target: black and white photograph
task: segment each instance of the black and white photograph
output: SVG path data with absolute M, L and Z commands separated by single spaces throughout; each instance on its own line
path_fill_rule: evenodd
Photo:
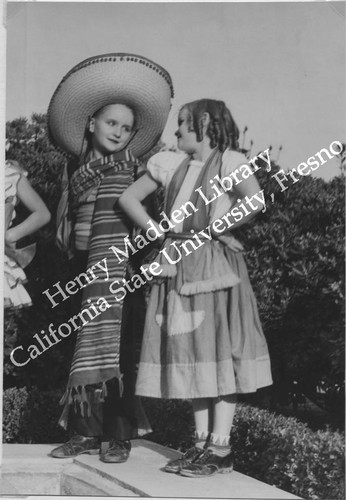
M 2 95 L 3 233 L 3 301 L 2 440 L 0 497 L 112 497 L 341 500 L 345 500 L 345 268 L 346 76 L 345 1 L 260 2 L 111 2 L 9 1 L 3 3 Z

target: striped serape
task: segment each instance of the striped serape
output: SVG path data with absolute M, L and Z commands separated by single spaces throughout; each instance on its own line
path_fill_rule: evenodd
M 108 281 L 104 272 L 94 272 L 99 277 L 83 289 L 82 311 L 94 305 L 97 309 L 97 301 L 102 298 L 111 306 L 86 323 L 79 329 L 67 387 L 61 402 L 65 407 L 59 422 L 66 429 L 69 405 L 78 403 L 83 416 L 85 402 L 89 412 L 90 407 L 85 386 L 97 384 L 99 388 L 92 393 L 101 402 L 106 394 L 106 382 L 116 377 L 121 381 L 121 376 L 119 363 L 122 316 L 122 302 L 117 302 L 109 287 L 114 280 L 120 280 L 125 277 L 127 263 L 125 258 L 120 264 L 109 247 L 113 245 L 125 250 L 124 238 L 130 234 L 131 226 L 128 218 L 117 205 L 117 200 L 124 191 L 134 180 L 137 163 L 129 151 L 124 151 L 83 165 L 72 175 L 70 185 L 70 204 L 75 205 L 98 186 L 96 201 L 92 220 L 87 269 L 106 258 L 109 277 Z

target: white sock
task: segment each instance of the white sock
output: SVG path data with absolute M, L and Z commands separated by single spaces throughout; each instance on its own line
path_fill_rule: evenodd
M 213 433 L 211 433 L 210 436 L 210 443 L 211 445 L 224 446 L 229 446 L 230 442 L 230 435 L 221 435 Z
M 211 433 L 209 442 L 208 447 L 214 454 L 218 456 L 223 457 L 229 454 L 231 450 L 230 441 L 230 437 L 229 435 L 225 436 L 212 433 Z
M 208 447 L 215 455 L 220 457 L 224 457 L 230 454 L 231 450 L 231 449 L 230 445 L 226 446 L 221 446 L 210 444 L 209 443 Z
M 208 431 L 204 431 L 196 430 L 194 434 L 194 436 L 195 446 L 202 449 L 206 446 L 205 445 L 209 438 L 209 433 Z

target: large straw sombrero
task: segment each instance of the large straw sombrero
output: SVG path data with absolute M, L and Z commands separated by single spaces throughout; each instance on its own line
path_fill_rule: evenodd
M 167 120 L 173 94 L 173 87 L 170 75 L 166 70 L 152 61 L 142 56 L 124 53 L 112 53 L 93 57 L 83 61 L 71 69 L 62 80 L 55 91 L 49 105 L 48 114 L 48 124 L 49 134 L 54 144 L 70 155 L 78 157 L 83 153 L 85 132 L 90 117 L 101 108 L 109 104 L 119 103 L 128 105 L 135 111 L 137 132 L 129 146 L 133 154 L 138 157 L 146 153 L 156 144 L 162 133 Z

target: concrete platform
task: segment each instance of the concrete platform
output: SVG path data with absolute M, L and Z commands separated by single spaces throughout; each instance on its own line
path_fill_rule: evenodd
M 0 492 L 1 496 L 12 495 L 34 495 L 103 496 L 126 497 L 132 496 L 149 497 L 254 499 L 295 499 L 300 498 L 235 471 L 230 474 L 221 474 L 208 478 L 188 478 L 173 474 L 165 473 L 162 469 L 167 461 L 180 456 L 179 452 L 145 440 L 134 440 L 130 459 L 124 464 L 106 464 L 101 462 L 97 456 L 81 455 L 73 459 L 55 459 L 48 456 L 54 445 L 29 445 L 7 444 L 3 445 L 3 460 L 1 470 L 1 481 Z

